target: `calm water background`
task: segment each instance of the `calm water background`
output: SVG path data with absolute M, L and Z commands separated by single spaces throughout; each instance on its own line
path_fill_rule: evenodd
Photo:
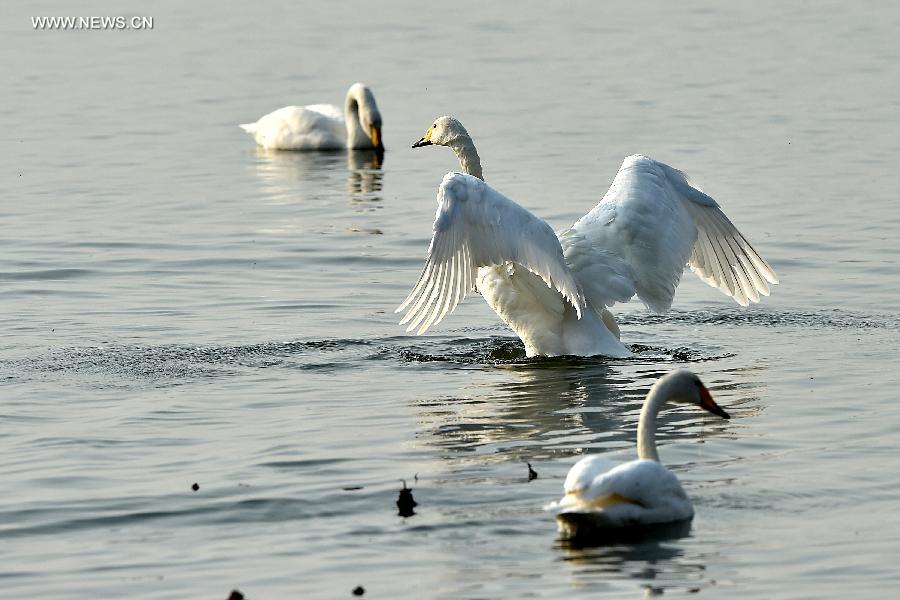
M 6 595 L 27 598 L 223 598 L 236 586 L 251 598 L 346 598 L 360 584 L 371 598 L 642 597 L 651 588 L 669 597 L 808 598 L 886 597 L 900 588 L 898 342 L 900 99 L 900 8 L 894 3 L 633 3 L 628 5 L 459 3 L 432 9 L 420 3 L 293 3 L 221 7 L 213 2 L 157 3 L 151 8 L 37 2 L 2 8 L 3 100 L 0 112 L 3 194 L 0 203 L 0 481 L 0 583 Z M 488 181 L 561 229 L 599 201 L 625 154 L 643 152 L 687 171 L 715 198 L 781 275 L 772 297 L 746 311 L 687 274 L 669 315 L 652 316 L 637 303 L 618 307 L 625 341 L 640 345 L 635 360 L 524 360 L 521 346 L 476 295 L 424 338 L 406 337 L 392 311 L 418 276 L 430 234 L 436 185 L 456 163 L 447 148 L 409 149 L 436 115 L 457 115 L 477 140 Z M 729 423 L 681 409 L 665 414 L 660 455 L 681 477 L 698 511 L 690 537 L 665 542 L 593 548 L 565 546 L 541 506 L 559 496 L 566 470 L 583 453 L 606 452 L 630 459 L 640 402 L 656 377 L 680 365 L 698 371 L 733 418 Z M 370 167 L 366 155 L 261 153 L 237 126 L 282 105 L 341 101 L 350 82 L 371 84 L 384 117 L 387 154 L 382 170 Z M 153 31 L 33 31 L 30 15 L 152 15 Z M 417 515 L 402 519 L 394 504 L 402 477 L 414 488 Z M 541 476 L 527 483 L 526 460 Z

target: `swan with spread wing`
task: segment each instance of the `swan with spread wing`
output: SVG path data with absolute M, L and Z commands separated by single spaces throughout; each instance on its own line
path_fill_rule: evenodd
M 466 173 L 448 173 L 437 191 L 438 208 L 425 267 L 415 287 L 396 312 L 407 311 L 401 322 L 419 335 L 451 313 L 470 291 L 477 291 L 523 341 L 528 356 L 599 355 L 622 357 L 632 354 L 619 339 L 619 331 L 609 307 L 637 296 L 652 312 L 668 311 L 685 266 L 743 306 L 759 301 L 778 280 L 772 269 L 722 211 L 716 201 L 691 184 L 683 172 L 643 155 L 627 156 L 603 199 L 571 227 L 555 235 L 549 225 L 484 182 L 480 159 L 470 136 L 459 121 L 447 116 L 437 119 L 414 146 L 443 145 L 452 148 Z

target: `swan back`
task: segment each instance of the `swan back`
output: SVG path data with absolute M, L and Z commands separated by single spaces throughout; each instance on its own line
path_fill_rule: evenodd
M 339 109 L 334 105 L 319 104 L 306 106 L 286 106 L 265 115 L 255 122 L 239 126 L 253 136 L 257 144 L 265 148 L 275 150 L 323 150 L 344 148 L 346 143 L 346 130 L 344 120 Z
M 558 514 L 573 513 L 590 513 L 596 517 L 593 523 L 594 527 L 624 527 L 641 524 L 655 524 L 688 519 L 693 516 L 693 507 L 676 476 L 657 461 L 641 459 L 617 465 L 600 456 L 587 456 L 574 465 L 566 481 L 565 496 L 558 502 L 552 503 L 545 508 Z

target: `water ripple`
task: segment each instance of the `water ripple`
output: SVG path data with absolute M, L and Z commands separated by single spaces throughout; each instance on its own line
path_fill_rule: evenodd
M 0 362 L 15 373 L 40 372 L 46 373 L 69 372 L 146 379 L 181 380 L 233 375 L 250 370 L 273 368 L 297 369 L 323 373 L 352 369 L 361 361 L 383 361 L 420 364 L 435 363 L 458 366 L 506 366 L 525 365 L 529 368 L 582 368 L 600 364 L 627 364 L 631 362 L 696 362 L 715 361 L 734 356 L 710 348 L 666 347 L 633 343 L 631 347 L 636 356 L 629 359 L 611 359 L 604 357 L 526 357 L 522 343 L 517 339 L 507 336 L 473 336 L 396 337 L 368 339 L 343 338 L 270 342 L 230 346 L 170 345 L 150 346 L 109 344 L 95 347 L 60 348 L 43 355 L 14 359 Z M 897 316 L 833 311 L 754 311 L 720 309 L 711 311 L 683 311 L 657 315 L 643 312 L 624 314 L 621 319 L 623 325 L 683 324 L 698 325 L 829 328 L 842 329 L 900 329 L 900 320 Z

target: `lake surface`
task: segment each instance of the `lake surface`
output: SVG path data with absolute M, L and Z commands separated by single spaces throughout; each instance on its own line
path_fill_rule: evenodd
M 900 312 L 899 44 L 900 8 L 894 3 L 641 3 L 628 5 L 461 3 L 433 8 L 420 3 L 154 4 L 152 31 L 34 31 L 29 16 L 122 15 L 119 4 L 84 12 L 59 2 L 3 9 L 2 198 L 0 202 L 0 412 L 0 582 L 7 596 L 26 598 L 225 598 L 235 587 L 251 598 L 343 598 L 359 584 L 370 598 L 558 598 L 565 597 L 884 598 L 900 590 L 900 471 L 898 467 Z M 615 309 L 635 359 L 525 359 L 522 345 L 475 295 L 424 337 L 407 337 L 392 311 L 417 279 L 430 237 L 437 184 L 457 164 L 447 148 L 409 149 L 439 114 L 458 116 L 478 143 L 487 181 L 561 230 L 598 202 L 626 154 L 642 152 L 691 173 L 770 262 L 782 279 L 770 298 L 745 310 L 687 273 L 670 314 L 653 316 L 636 301 Z M 565 544 L 542 506 L 560 496 L 566 471 L 585 452 L 631 459 L 641 399 L 655 379 L 678 366 L 698 372 L 732 420 L 675 408 L 662 415 L 660 455 L 681 479 L 697 510 L 689 537 L 591 548 Z M 385 162 L 377 169 L 364 153 L 265 153 L 237 126 L 285 104 L 338 103 L 357 79 L 372 86 L 384 118 Z M 414 490 L 415 516 L 400 517 L 395 505 L 402 478 Z M 540 474 L 528 482 L 526 461 Z

